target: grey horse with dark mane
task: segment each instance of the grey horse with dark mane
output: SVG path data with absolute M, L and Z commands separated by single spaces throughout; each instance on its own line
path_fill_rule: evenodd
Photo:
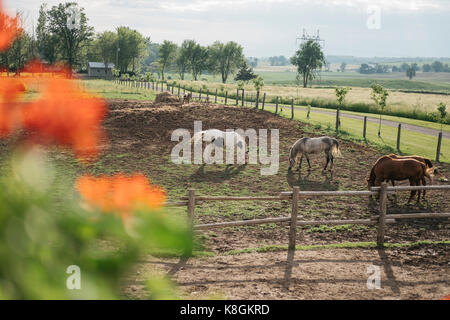
M 298 158 L 300 157 L 299 171 L 301 170 L 302 162 L 304 157 L 306 157 L 309 166 L 309 170 L 311 170 L 311 166 L 309 156 L 309 154 L 315 154 L 325 152 L 326 158 L 326 164 L 324 170 L 326 170 L 331 161 L 331 166 L 329 170 L 333 169 L 334 162 L 334 158 L 342 158 L 341 152 L 339 148 L 339 143 L 336 139 L 328 137 L 310 138 L 306 137 L 299 140 L 294 144 L 290 150 L 289 161 L 289 170 L 290 172 L 297 162 Z

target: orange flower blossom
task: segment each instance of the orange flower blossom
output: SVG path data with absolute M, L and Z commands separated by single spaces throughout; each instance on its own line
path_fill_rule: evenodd
M 90 176 L 83 176 L 76 181 L 76 188 L 86 201 L 90 205 L 99 209 L 104 212 L 115 212 L 119 214 L 124 218 L 128 217 L 135 209 L 157 209 L 163 206 L 167 198 L 165 190 L 159 186 L 151 185 L 150 181 L 142 174 L 136 174 L 131 176 L 127 176 L 122 174 L 118 174 L 112 177 L 102 176 L 97 178 Z

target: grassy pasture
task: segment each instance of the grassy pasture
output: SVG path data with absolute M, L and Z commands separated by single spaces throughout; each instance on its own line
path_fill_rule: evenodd
M 388 106 L 385 112 L 387 115 L 398 116 L 415 119 L 426 120 L 431 119 L 430 114 L 437 112 L 437 107 L 440 102 L 446 103 L 450 107 L 450 95 L 414 93 L 408 93 L 396 91 L 390 91 L 390 95 L 388 98 Z M 266 101 L 275 101 L 275 97 L 278 96 L 285 98 L 294 98 L 297 104 L 330 109 L 336 109 L 337 105 L 334 88 L 303 88 L 291 86 L 266 85 L 262 91 L 267 94 Z M 370 98 L 371 88 L 366 88 L 352 87 L 352 89 L 348 94 L 346 100 L 345 109 L 349 111 L 379 114 L 378 110 Z M 232 84 L 226 84 L 214 83 L 203 81 L 191 82 L 193 81 L 176 81 L 186 86 L 192 87 L 198 91 L 201 87 L 205 92 L 205 87 L 211 92 L 219 90 L 229 91 L 229 94 L 235 95 L 236 91 L 236 85 Z M 245 85 L 246 94 L 255 98 L 256 94 L 252 84 Z M 448 116 L 447 121 L 450 121 L 450 116 Z

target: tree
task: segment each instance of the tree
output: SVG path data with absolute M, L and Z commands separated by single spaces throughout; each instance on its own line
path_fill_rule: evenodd
M 256 91 L 257 91 L 256 99 L 256 103 L 255 108 L 258 108 L 259 102 L 259 98 L 261 89 L 264 87 L 264 79 L 260 76 L 256 77 L 258 78 L 253 79 L 253 83 Z
M 250 82 L 249 81 L 254 79 L 258 76 L 254 73 L 252 68 L 245 62 L 244 62 L 241 67 L 236 76 L 234 80 L 237 81 L 242 81 L 246 83 Z
M 342 62 L 341 67 L 340 65 L 340 70 L 341 72 L 345 72 L 347 65 L 347 63 L 346 62 Z
M 406 69 L 406 74 L 409 79 L 412 80 L 412 78 L 416 76 L 416 68 L 413 66 L 408 66 L 407 71 Z
M 344 104 L 345 98 L 347 94 L 351 89 L 352 88 L 343 87 L 341 88 L 335 88 L 335 93 L 337 98 L 338 104 L 338 106 L 336 116 L 336 132 L 340 131 L 339 130 L 340 124 L 340 111 L 342 107 Z
M 167 67 L 175 60 L 175 56 L 177 51 L 177 45 L 174 43 L 170 41 L 165 40 L 159 49 L 159 56 L 158 63 L 160 67 L 161 76 L 163 81 L 165 80 L 164 73 Z
M 319 43 L 312 40 L 310 40 L 301 46 L 300 50 L 297 51 L 295 56 L 291 58 L 291 63 L 297 67 L 298 74 L 302 76 L 303 82 L 303 87 L 306 88 L 308 84 L 308 81 L 313 80 L 317 75 L 317 70 L 321 69 L 325 64 L 325 58 L 320 46 Z
M 128 27 L 121 26 L 117 28 L 118 47 L 119 47 L 118 58 L 118 67 L 122 73 L 128 73 L 130 66 L 133 73 L 139 71 L 142 61 L 148 56 L 148 52 L 147 48 L 150 43 L 150 39 L 145 37 L 137 31 L 133 30 Z
M 62 58 L 67 64 L 70 69 L 72 69 L 79 64 L 82 59 L 82 53 L 84 48 L 92 38 L 93 34 L 93 28 L 87 25 L 87 20 L 88 21 L 83 8 L 80 8 L 76 2 L 69 2 L 67 3 L 62 3 L 57 6 L 53 6 L 47 13 L 48 21 L 48 30 L 57 38 L 60 51 Z
M 372 90 L 371 95 L 371 99 L 373 100 L 380 110 L 380 118 L 379 125 L 378 136 L 381 137 L 381 126 L 382 114 L 384 110 L 387 105 L 387 98 L 389 95 L 388 91 L 382 86 L 378 84 L 374 84 L 371 86 Z
M 222 79 L 222 83 L 226 83 L 228 78 L 230 74 L 234 73 L 242 64 L 245 61 L 243 53 L 243 48 L 235 42 L 229 42 L 225 44 L 218 41 L 211 46 L 209 48 L 210 67 L 212 72 L 220 74 Z
M 181 80 L 184 80 L 185 74 L 188 70 L 189 66 L 189 40 L 186 40 L 182 43 L 181 47 L 178 51 L 177 56 L 175 61 L 179 75 Z
M 117 56 L 116 56 L 118 49 L 118 37 L 116 32 L 107 31 L 97 35 L 96 39 L 93 44 L 94 49 L 96 53 L 97 53 L 99 57 L 101 62 L 105 63 L 105 70 L 107 70 L 109 64 L 114 62 Z
M 247 64 L 251 66 L 249 67 L 255 68 L 257 67 L 259 59 L 255 57 L 248 57 L 246 60 Z
M 432 70 L 432 68 L 430 64 L 424 64 L 422 67 L 423 72 L 431 72 Z
M 439 61 L 435 61 L 431 66 L 433 71 L 436 72 L 444 72 L 444 67 L 443 63 Z
M 208 68 L 208 49 L 198 44 L 193 40 L 187 40 L 187 45 L 186 49 L 188 53 L 189 61 L 189 68 L 195 81 L 197 81 L 199 76 L 202 72 Z
M 48 20 L 47 9 L 46 4 L 42 4 L 39 10 L 39 14 L 38 23 L 36 28 L 37 48 L 40 58 L 50 64 L 54 64 L 57 60 L 58 48 L 58 38 L 50 32 L 48 24 Z
M 443 125 L 445 122 L 447 117 L 446 104 L 445 105 L 442 101 L 438 106 L 438 111 L 439 121 L 441 125 L 441 133 L 443 130 Z

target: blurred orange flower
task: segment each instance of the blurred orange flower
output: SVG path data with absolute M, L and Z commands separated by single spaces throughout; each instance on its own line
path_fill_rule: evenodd
M 90 176 L 84 176 L 78 179 L 76 183 L 77 190 L 83 196 L 87 203 L 99 209 L 104 212 L 117 212 L 124 218 L 130 217 L 131 212 L 137 209 L 157 209 L 163 206 L 167 198 L 165 190 L 158 186 L 151 185 L 149 180 L 143 174 L 136 174 L 131 176 L 127 176 L 122 174 L 118 174 L 112 177 L 102 176 L 97 178 Z
M 2 0 L 0 0 L 0 51 L 4 51 L 8 49 L 13 42 L 16 37 L 22 32 L 21 28 L 19 26 L 19 21 L 18 17 L 12 18 L 6 14 L 3 10 L 2 5 Z
M 19 108 L 20 104 L 16 102 L 26 90 L 24 83 L 19 80 L 15 79 L 4 78 L 0 78 L 0 138 L 4 138 L 10 134 L 16 126 L 20 125 Z
M 35 134 L 34 138 L 40 142 L 55 143 L 72 148 L 76 156 L 81 157 L 95 157 L 98 155 L 100 140 L 105 136 L 101 127 L 101 123 L 106 114 L 106 104 L 104 100 L 86 94 L 73 80 L 59 79 L 50 79 L 46 81 L 46 87 L 38 100 L 29 103 L 27 107 L 23 108 L 22 117 L 22 124 L 24 128 L 33 131 Z

